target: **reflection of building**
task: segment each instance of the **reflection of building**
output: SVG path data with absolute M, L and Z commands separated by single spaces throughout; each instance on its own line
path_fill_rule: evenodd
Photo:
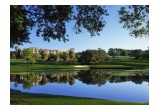
M 31 47 L 28 49 L 30 49 L 34 52 L 32 53 L 36 53 L 39 54 L 39 50 L 44 50 L 49 54 L 54 54 L 54 55 L 58 53 L 62 53 L 65 52 L 69 53 L 69 51 L 74 51 L 76 49 L 72 48 L 68 50 L 58 50 L 44 49 L 40 49 L 35 47 Z

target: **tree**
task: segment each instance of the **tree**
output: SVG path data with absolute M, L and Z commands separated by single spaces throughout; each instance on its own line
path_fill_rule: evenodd
M 45 50 L 41 50 L 39 51 L 42 59 L 43 60 L 46 62 L 48 60 L 49 56 L 49 55 Z
M 128 55 L 127 50 L 123 50 L 121 54 L 123 56 L 127 56 Z
M 64 41 L 64 42 L 68 41 L 68 36 L 66 32 L 66 23 L 68 22 L 75 21 L 74 27 L 75 31 L 77 34 L 81 33 L 83 29 L 86 29 L 91 35 L 92 36 L 100 35 L 101 30 L 103 29 L 106 23 L 104 19 L 105 16 L 108 16 L 107 10 L 106 10 L 105 6 L 87 5 L 79 5 L 75 6 L 69 5 L 29 5 L 25 6 L 19 5 L 11 5 L 10 8 L 10 17 L 11 15 L 10 24 L 11 27 L 10 32 L 11 34 L 10 47 L 12 47 L 17 44 L 17 45 L 21 45 L 24 43 L 30 42 L 30 37 L 29 37 L 31 29 L 34 27 L 37 27 L 36 31 L 36 35 L 39 36 L 43 37 L 44 41 L 46 41 L 50 42 L 51 39 L 55 40 Z
M 19 47 L 17 46 L 15 46 L 15 51 L 18 52 Z
M 16 58 L 22 58 L 23 57 L 22 52 L 21 48 L 20 50 L 19 48 L 18 51 L 16 53 Z
M 102 64 L 108 62 L 110 59 L 109 55 L 103 50 L 85 50 L 87 51 L 83 51 L 79 59 L 78 60 L 79 63 L 84 64 L 89 64 L 93 63 Z
M 63 52 L 63 59 L 65 62 L 66 63 L 69 59 L 69 54 L 67 52 Z
M 140 49 L 137 50 L 137 49 L 133 51 L 132 54 L 135 58 L 136 60 L 137 58 L 140 62 L 140 58 L 141 59 L 143 55 L 143 51 Z
M 141 56 L 145 59 L 149 60 L 149 50 L 145 50 L 143 53 L 143 56 Z
M 28 13 L 26 9 L 23 6 L 19 5 L 11 5 L 10 8 L 10 47 L 14 47 L 15 44 L 20 45 L 22 45 L 24 43 L 31 42 L 28 40 L 30 40 L 29 36 L 31 27 L 33 27 L 32 20 L 31 20 L 28 18 L 27 17 Z
M 24 49 L 23 52 L 24 60 L 27 61 L 27 69 L 28 67 L 28 63 L 34 63 L 36 60 L 36 58 L 35 58 L 33 53 L 32 50 L 28 49 Z
M 149 5 L 128 5 L 130 6 L 121 7 L 121 9 L 119 11 L 120 19 L 120 23 L 124 24 L 123 25 L 123 28 L 125 28 L 129 30 L 130 30 L 130 35 L 136 37 L 140 37 L 147 36 L 148 38 L 149 34 Z
M 64 61 L 68 61 L 69 59 L 69 54 L 66 52 L 64 52 L 63 55 L 63 59 Z
M 21 48 L 20 50 L 18 46 L 15 46 L 15 53 L 16 59 L 19 58 L 20 58 L 21 50 Z
M 33 53 L 33 57 L 36 59 L 38 59 L 38 54 L 37 53 Z
M 16 53 L 14 52 L 10 52 L 10 58 L 12 59 L 16 59 Z
M 74 51 L 69 51 L 69 57 L 70 59 L 74 59 L 75 58 L 75 54 Z
M 54 59 L 57 63 L 60 59 L 60 55 L 58 53 L 54 55 Z
M 114 57 L 115 55 L 116 57 L 116 50 L 112 48 L 110 48 L 108 52 L 109 55 Z
M 81 52 L 77 52 L 76 54 L 75 52 L 75 56 L 78 60 L 80 58 L 81 54 Z

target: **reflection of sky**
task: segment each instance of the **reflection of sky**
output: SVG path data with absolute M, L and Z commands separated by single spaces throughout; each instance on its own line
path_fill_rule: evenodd
M 148 82 L 144 82 L 141 84 L 136 84 L 130 81 L 126 82 L 118 83 L 110 83 L 108 82 L 100 87 L 97 86 L 99 85 L 89 85 L 85 84 L 78 80 L 75 80 L 75 85 L 74 83 L 71 87 L 67 82 L 66 84 L 48 83 L 45 85 L 36 85 L 32 86 L 30 90 L 26 89 L 25 91 L 21 83 L 18 87 L 14 87 L 14 82 L 11 82 L 10 85 L 11 89 L 14 89 L 19 90 L 23 92 L 38 93 L 43 93 L 57 95 L 75 96 L 82 97 L 86 97 L 103 99 L 118 100 L 137 102 L 148 102 L 149 100 L 149 93 Z

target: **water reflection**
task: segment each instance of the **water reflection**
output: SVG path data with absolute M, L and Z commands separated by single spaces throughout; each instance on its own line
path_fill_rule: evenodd
M 66 70 L 68 71 L 58 71 L 51 73 L 40 73 L 42 72 L 36 73 L 30 73 L 21 75 L 17 74 L 11 74 L 10 79 L 11 82 L 15 82 L 14 86 L 17 87 L 18 87 L 19 84 L 23 84 L 23 89 L 29 89 L 33 86 L 38 84 L 39 85 L 44 85 L 48 83 L 53 83 L 64 84 L 69 83 L 69 85 L 73 85 L 75 82 L 75 80 L 78 80 L 85 84 L 90 85 L 98 85 L 99 87 L 105 84 L 107 83 L 105 82 L 113 83 L 117 83 L 131 81 L 136 84 L 142 84 L 145 80 L 145 82 L 149 82 L 149 75 L 147 74 L 142 73 L 138 72 L 135 72 L 134 75 L 124 75 L 114 74 L 114 72 L 110 72 L 105 70 L 88 70 L 72 71 Z
M 84 83 L 90 85 L 88 84 L 95 85 L 97 84 L 99 86 L 104 85 L 112 76 L 112 74 L 106 71 L 98 70 L 100 71 L 94 71 L 88 70 L 90 71 L 82 71 L 78 72 L 78 80 L 82 81 Z
M 136 84 L 142 84 L 145 80 L 145 82 L 149 82 L 149 75 L 142 74 L 140 75 L 141 74 L 137 74 L 133 76 L 115 76 L 115 75 L 110 78 L 109 82 L 112 83 L 117 83 L 131 81 Z

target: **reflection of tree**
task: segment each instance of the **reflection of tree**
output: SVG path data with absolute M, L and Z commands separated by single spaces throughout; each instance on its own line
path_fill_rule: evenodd
M 143 82 L 144 81 L 149 82 L 149 76 L 147 75 L 140 75 L 139 74 L 135 75 L 135 76 L 131 78 L 131 81 L 135 83 L 136 84 L 142 84 Z
M 69 84 L 72 85 L 75 83 L 75 78 L 71 76 L 69 79 Z
M 43 77 L 41 81 L 40 80 L 39 85 L 44 85 L 48 82 L 48 78 L 47 77 Z
M 27 78 L 25 80 L 24 78 L 23 85 L 24 90 L 25 89 L 29 89 L 34 85 L 37 83 L 38 79 L 36 74 L 27 74 Z
M 71 85 L 73 85 L 75 83 L 75 79 L 79 80 L 86 84 L 96 85 L 97 84 L 99 86 L 103 85 L 108 81 L 111 83 L 115 83 L 131 81 L 135 83 L 136 84 L 142 84 L 143 81 L 149 82 L 149 76 L 148 74 L 140 73 L 135 73 L 136 75 L 131 76 L 127 76 L 113 75 L 109 72 L 105 70 L 87 70 L 87 71 L 82 70 L 80 71 L 75 71 L 77 72 L 69 71 L 61 72 L 59 73 L 57 72 L 53 74 L 47 73 L 38 73 L 40 74 L 31 73 L 23 75 L 11 75 L 10 80 L 15 82 L 14 86 L 17 87 L 18 87 L 19 84 L 23 84 L 23 88 L 25 89 L 29 89 L 36 84 L 43 85 L 47 84 L 48 83 L 60 83 L 58 84 L 64 83 L 68 83 Z
M 93 84 L 98 84 L 98 86 L 104 85 L 108 79 L 109 80 L 111 78 L 111 74 L 108 74 L 107 72 L 99 70 L 95 70 L 93 71 L 89 70 L 87 71 L 80 71 L 78 74 L 79 80 L 83 82 L 83 83 L 90 84 L 95 85 Z
M 74 75 L 70 74 L 69 75 L 67 74 L 56 74 L 53 78 L 52 76 L 51 82 L 62 83 L 70 83 L 68 84 L 73 85 L 75 81 Z
M 19 84 L 16 80 L 14 86 L 17 87 L 18 87 Z
M 142 84 L 144 81 L 149 82 L 149 75 L 139 74 L 137 74 L 133 76 L 119 76 L 113 75 L 110 80 L 109 82 L 112 83 L 116 83 L 130 81 L 134 82 L 136 84 Z

